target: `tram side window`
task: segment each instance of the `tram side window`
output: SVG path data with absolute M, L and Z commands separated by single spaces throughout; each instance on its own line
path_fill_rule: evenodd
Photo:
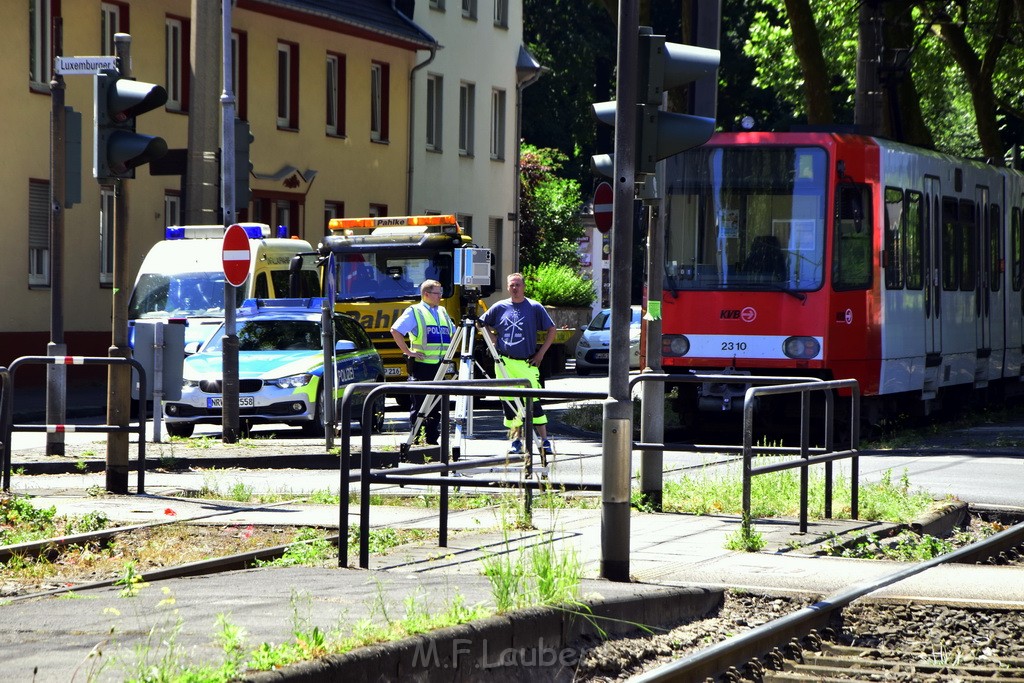
M 906 207 L 904 225 L 906 232 L 903 244 L 906 256 L 905 263 L 905 276 L 907 289 L 921 290 L 923 286 L 924 259 L 923 222 L 924 215 L 922 197 L 921 193 L 909 190 L 906 195 Z
M 942 198 L 942 284 L 943 290 L 950 291 L 958 289 L 959 263 L 958 249 L 961 245 L 957 238 L 958 228 L 957 216 L 958 210 L 956 199 L 951 198 Z
M 887 187 L 885 191 L 885 259 L 884 263 L 885 273 L 885 285 L 888 290 L 902 289 L 904 285 L 906 248 L 904 239 L 905 229 L 904 195 L 900 189 Z
M 834 288 L 838 290 L 846 290 L 867 288 L 871 286 L 872 256 L 873 251 L 871 218 L 872 214 L 870 197 L 866 185 L 842 184 L 837 195 L 834 254 L 832 267 Z
M 959 241 L 960 257 L 959 262 L 960 274 L 959 281 L 960 289 L 964 291 L 971 291 L 975 289 L 977 265 L 977 215 L 975 211 L 975 203 L 970 200 L 960 200 L 960 224 L 957 236 Z

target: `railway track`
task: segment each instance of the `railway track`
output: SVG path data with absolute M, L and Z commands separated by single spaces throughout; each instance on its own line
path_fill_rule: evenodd
M 990 564 L 1010 582 L 1024 581 L 1020 562 L 1024 533 L 1024 522 L 995 535 L 929 561 L 906 566 L 887 575 L 840 591 L 797 609 L 799 602 L 787 602 L 794 608 L 784 615 L 764 620 L 760 615 L 780 610 L 775 601 L 740 598 L 740 608 L 733 608 L 733 624 L 717 624 L 702 635 L 699 624 L 683 626 L 687 639 L 721 639 L 703 650 L 694 648 L 674 660 L 636 663 L 628 670 L 614 674 L 585 666 L 576 680 L 602 681 L 622 680 L 628 675 L 638 674 L 629 680 L 647 683 L 675 681 L 814 681 L 853 680 L 876 681 L 971 681 L 992 680 L 1024 682 L 1024 604 L 993 605 L 990 601 L 972 601 L 968 585 L 956 602 L 928 603 L 873 599 L 874 592 L 941 565 L 953 563 Z M 634 643 L 616 646 L 638 650 L 645 648 Z

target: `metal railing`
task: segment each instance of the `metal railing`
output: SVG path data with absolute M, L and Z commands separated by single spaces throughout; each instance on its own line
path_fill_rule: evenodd
M 743 456 L 743 493 L 742 512 L 749 519 L 751 507 L 751 479 L 755 475 L 801 467 L 800 504 L 800 532 L 807 532 L 808 502 L 808 466 L 825 463 L 825 518 L 832 517 L 833 479 L 832 461 L 851 458 L 851 512 L 853 519 L 858 519 L 859 489 L 859 464 L 857 452 L 859 445 L 859 383 L 855 380 L 824 380 L 812 377 L 700 373 L 680 374 L 642 373 L 629 381 L 630 396 L 634 387 L 642 382 L 747 384 L 752 385 L 744 393 L 742 432 L 743 446 L 690 444 L 674 444 L 678 448 L 668 449 L 664 443 L 633 442 L 634 451 L 680 451 L 679 445 L 696 452 L 736 452 Z M 784 394 L 800 394 L 800 445 L 796 447 L 754 446 L 753 435 L 756 399 L 763 396 L 776 396 Z M 834 425 L 835 419 L 834 390 L 849 389 L 851 394 L 850 446 L 848 450 L 834 451 Z M 812 392 L 821 392 L 825 400 L 823 447 L 810 447 L 810 396 Z M 753 463 L 755 455 L 777 455 L 798 454 L 799 459 L 756 466 Z
M 11 473 L 11 439 L 13 431 L 26 432 L 51 432 L 55 431 L 91 433 L 126 433 L 137 432 L 139 448 L 137 482 L 137 493 L 144 494 L 145 462 L 146 408 L 145 402 L 146 388 L 146 377 L 144 367 L 134 358 L 66 356 L 24 356 L 16 359 L 0 376 L 3 383 L 3 391 L 0 395 L 0 437 L 3 449 L 0 458 L 3 471 L 2 489 L 9 492 Z M 67 424 L 13 424 L 13 408 L 15 392 L 14 381 L 18 369 L 24 364 L 65 365 L 130 365 L 137 372 L 139 387 L 138 422 L 136 426 Z
M 340 413 L 341 447 L 339 466 L 340 474 L 339 533 L 344 540 L 349 526 L 349 488 L 354 479 L 351 472 L 351 424 L 352 404 L 356 395 L 365 392 L 360 423 L 367 426 L 372 423 L 373 407 L 379 395 L 439 395 L 441 399 L 440 462 L 420 465 L 400 465 L 394 469 L 371 469 L 371 429 L 361 429 L 360 474 L 360 504 L 359 567 L 369 568 L 370 486 L 374 484 L 405 484 L 439 486 L 439 547 L 447 547 L 449 487 L 486 486 L 503 486 L 523 489 L 525 512 L 529 515 L 532 503 L 532 489 L 545 487 L 544 482 L 533 482 L 533 430 L 525 427 L 533 423 L 533 400 L 525 400 L 524 432 L 525 450 L 524 455 L 508 455 L 452 461 L 448 428 L 451 396 L 585 400 L 608 398 L 606 393 L 523 388 L 529 381 L 520 379 L 482 380 L 457 380 L 441 382 L 366 383 L 349 385 L 342 396 Z M 523 478 L 519 481 L 482 477 L 461 477 L 454 481 L 447 475 L 458 471 L 521 462 L 524 466 Z M 339 566 L 348 566 L 348 544 L 339 541 Z

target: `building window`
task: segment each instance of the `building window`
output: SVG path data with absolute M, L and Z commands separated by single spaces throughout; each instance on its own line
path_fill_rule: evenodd
M 429 8 L 434 10 L 445 11 L 445 0 L 429 0 Z
M 281 129 L 298 130 L 298 91 L 299 87 L 298 54 L 298 45 L 290 43 L 278 42 L 278 89 L 277 126 Z
M 121 2 L 102 2 L 101 7 L 101 48 L 100 55 L 115 55 L 115 48 L 113 37 L 115 33 L 129 33 L 129 7 Z
M 460 86 L 459 138 L 459 153 L 470 157 L 473 153 L 474 103 L 475 88 L 473 84 L 463 82 Z
M 465 18 L 475 20 L 477 17 L 477 0 L 462 0 L 462 16 Z
M 496 217 L 489 217 L 488 222 L 488 244 L 494 256 L 494 260 L 497 270 L 495 274 L 497 283 L 502 281 L 503 237 L 503 219 Z
M 328 54 L 326 60 L 326 131 L 329 136 L 345 136 L 345 119 L 346 59 L 344 55 L 336 54 Z
M 492 159 L 501 160 L 505 159 L 506 91 L 499 89 L 493 89 L 491 101 L 492 103 L 491 122 L 490 155 Z
M 494 26 L 501 28 L 508 28 L 508 0 L 494 0 Z
M 187 111 L 187 104 L 184 81 L 188 73 L 186 60 L 189 50 L 186 39 L 185 23 L 182 19 L 168 17 L 166 21 L 166 89 L 168 97 L 166 105 L 167 109 L 173 111 Z
M 441 151 L 442 147 L 443 95 L 443 76 L 432 74 L 427 77 L 426 86 L 426 145 L 428 150 Z
M 51 73 L 51 0 L 29 0 L 29 51 L 30 85 L 37 89 L 44 88 L 48 90 Z
M 247 92 L 248 88 L 247 69 L 247 33 L 232 31 L 231 38 L 232 80 L 236 103 L 236 116 L 243 120 L 248 120 L 247 109 Z
M 100 195 L 100 262 L 99 282 L 103 285 L 110 285 L 113 281 L 113 239 L 115 204 L 114 192 L 112 188 L 101 188 Z
M 48 287 L 50 283 L 50 245 L 49 234 L 50 212 L 50 185 L 48 181 L 29 180 L 29 222 L 28 283 L 30 287 Z
M 344 202 L 338 201 L 333 201 L 327 200 L 324 205 L 324 234 L 328 234 L 330 230 L 329 225 L 331 219 L 344 217 Z
M 380 217 L 388 215 L 388 209 L 387 205 L 381 204 L 376 204 L 370 203 L 368 211 L 368 217 Z
M 388 124 L 389 114 L 389 64 L 374 61 L 371 65 L 371 90 L 370 94 L 371 116 L 371 141 L 386 142 L 389 138 Z
M 457 214 L 456 217 L 459 224 L 464 234 L 471 237 L 473 228 L 473 217 L 469 214 Z
M 181 198 L 178 193 L 166 192 L 164 200 L 164 221 L 165 227 L 181 225 Z

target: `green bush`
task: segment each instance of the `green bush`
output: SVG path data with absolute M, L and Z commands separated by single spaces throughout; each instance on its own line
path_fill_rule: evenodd
M 597 299 L 592 281 L 584 278 L 575 269 L 564 265 L 548 264 L 535 267 L 525 267 L 524 272 L 526 295 L 544 305 L 553 306 L 585 307 L 590 305 Z

